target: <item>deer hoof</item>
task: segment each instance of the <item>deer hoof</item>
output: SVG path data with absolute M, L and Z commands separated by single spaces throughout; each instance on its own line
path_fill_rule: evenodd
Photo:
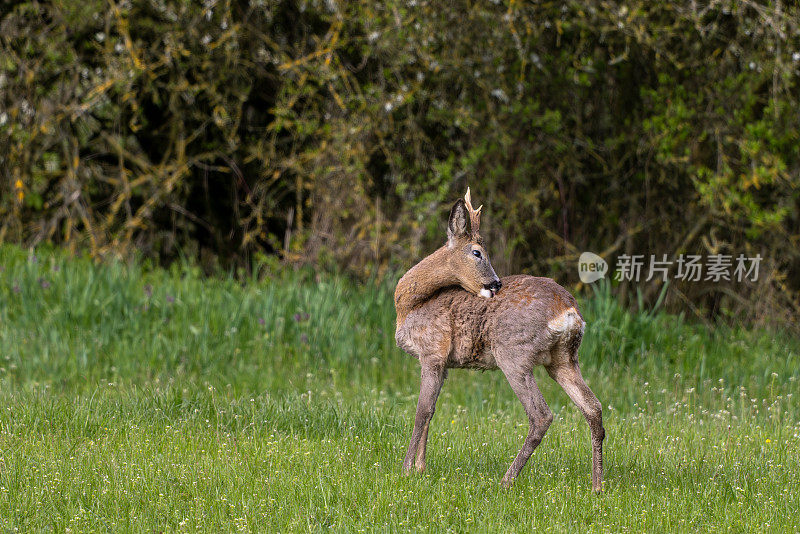
M 501 480 L 500 485 L 504 488 L 510 488 L 514 485 L 514 481 L 516 481 L 512 478 L 505 477 Z

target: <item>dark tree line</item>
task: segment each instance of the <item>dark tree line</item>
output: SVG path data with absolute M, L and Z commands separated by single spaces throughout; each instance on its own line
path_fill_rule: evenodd
M 764 257 L 758 282 L 673 282 L 665 293 L 667 306 L 704 318 L 722 315 L 782 322 L 797 316 L 800 279 L 798 216 L 800 35 L 797 6 L 780 2 L 466 2 L 398 1 L 370 2 L 90 0 L 83 2 L 5 1 L 0 20 L 0 240 L 32 244 L 44 241 L 86 250 L 97 256 L 143 254 L 166 262 L 184 254 L 207 266 L 247 266 L 259 255 L 346 269 L 359 276 L 383 275 L 409 265 L 442 241 L 447 207 L 470 186 L 477 203 L 484 205 L 483 233 L 499 274 L 521 271 L 551 275 L 568 284 L 577 283 L 576 257 L 585 249 L 600 253 L 614 266 L 620 254 L 742 254 Z M 652 307 L 661 293 L 661 283 L 615 284 L 619 296 L 637 306 Z

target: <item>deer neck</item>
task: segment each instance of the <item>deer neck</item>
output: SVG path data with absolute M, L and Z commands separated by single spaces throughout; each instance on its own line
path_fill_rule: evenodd
M 422 260 L 408 271 L 398 282 L 395 293 L 395 305 L 397 313 L 397 322 L 398 326 L 404 321 L 406 317 L 414 308 L 427 300 L 437 291 L 442 288 L 459 284 L 454 274 L 448 266 L 448 248 L 446 244 Z

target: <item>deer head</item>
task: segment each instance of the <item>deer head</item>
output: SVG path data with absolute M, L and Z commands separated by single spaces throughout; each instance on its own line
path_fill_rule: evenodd
M 470 292 L 489 298 L 493 297 L 496 291 L 500 289 L 502 285 L 494 270 L 484 247 L 483 240 L 479 234 L 481 205 L 477 210 L 472 207 L 469 187 L 464 199 L 459 199 L 452 207 L 448 223 L 447 264 L 454 274 L 460 286 Z

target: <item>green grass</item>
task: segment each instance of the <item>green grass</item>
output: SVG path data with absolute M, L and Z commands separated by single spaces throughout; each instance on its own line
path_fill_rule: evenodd
M 495 532 L 540 530 L 586 532 L 797 531 L 800 488 L 799 340 L 787 334 L 726 328 L 706 329 L 665 314 L 628 314 L 603 290 L 581 303 L 589 324 L 581 351 L 583 374 L 604 405 L 606 492 L 591 494 L 588 428 L 563 392 L 541 371 L 539 383 L 557 418 L 512 490 L 498 484 L 528 430 L 524 412 L 500 373 L 450 371 L 431 428 L 427 472 L 401 477 L 400 466 L 410 432 L 418 385 L 418 363 L 394 347 L 392 292 L 390 285 L 355 284 L 341 277 L 288 271 L 241 283 L 228 279 L 205 279 L 190 267 L 164 271 L 120 264 L 98 265 L 57 252 L 38 252 L 38 258 L 15 247 L 0 246 L 0 531 L 328 531 L 413 530 Z

